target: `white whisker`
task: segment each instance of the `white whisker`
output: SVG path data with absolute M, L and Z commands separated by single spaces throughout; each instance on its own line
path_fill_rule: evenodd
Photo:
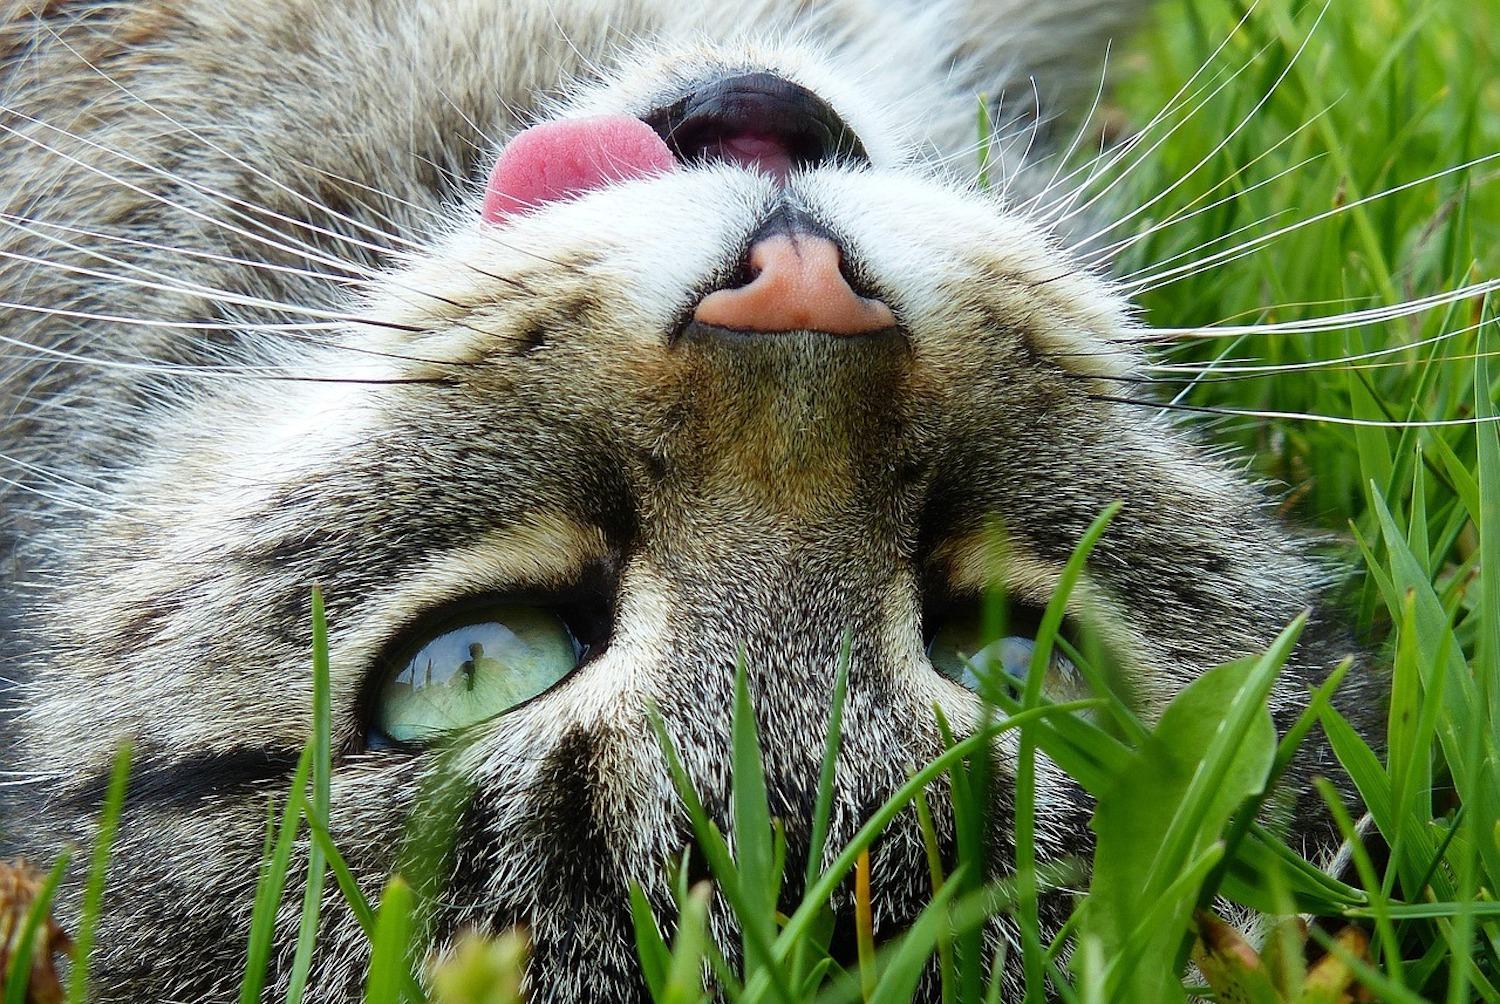
M 1500 159 L 1500 152 L 1494 152 L 1429 174 L 1423 177 L 1388 188 L 1380 192 L 1341 204 L 1233 248 L 1223 250 L 1200 261 L 1137 278 L 1126 283 L 1133 296 L 1155 290 L 1180 280 L 1188 273 L 1251 253 L 1288 234 L 1351 210 L 1451 175 L 1467 171 L 1479 165 Z

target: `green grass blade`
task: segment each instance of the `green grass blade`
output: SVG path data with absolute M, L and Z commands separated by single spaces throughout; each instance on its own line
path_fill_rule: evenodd
M 1001 733 L 1022 727 L 1034 721 L 1098 707 L 1101 702 L 1089 700 L 1043 706 L 1008 717 L 959 741 L 915 773 L 866 819 L 860 829 L 804 896 L 802 903 L 784 925 L 775 947 L 777 958 L 784 958 L 798 941 L 807 935 L 817 913 L 839 884 L 851 871 L 861 850 L 868 848 L 900 811 L 913 801 L 915 795 L 965 757 L 974 755 Z
M 1047 992 L 1045 977 L 1045 948 L 1040 934 L 1039 897 L 1036 876 L 1036 757 L 1038 741 L 1035 731 L 1030 727 L 1021 729 L 1015 778 L 1014 821 L 1015 869 L 1021 891 L 1016 918 L 1020 927 L 1027 1002 L 1040 1001 Z M 1105 508 L 1091 523 L 1067 561 L 1045 609 L 1036 636 L 1021 703 L 1022 711 L 1039 706 L 1043 682 L 1052 664 L 1054 648 L 1073 591 L 1082 576 L 1088 558 L 1122 505 L 1116 501 Z
M 90 959 L 102 908 L 106 875 L 124 803 L 132 753 L 130 744 L 122 744 L 116 753 L 96 835 L 77 933 L 74 939 L 73 963 L 67 997 L 68 1004 L 84 1004 L 87 998 Z
M 759 736 L 748 690 L 746 655 L 742 647 L 737 658 L 731 732 L 731 787 L 733 850 L 744 908 L 738 915 L 743 939 L 747 981 L 753 977 L 756 967 L 769 961 L 751 945 L 769 945 L 774 936 L 774 918 L 779 877 L 772 874 L 772 832 Z
M 400 876 L 393 876 L 386 885 L 376 918 L 364 1004 L 400 1004 L 413 980 L 408 958 L 415 926 L 416 898 L 412 889 Z
M 312 811 L 321 819 L 328 819 L 330 810 L 331 766 L 331 691 L 326 614 L 321 590 L 314 587 L 311 597 L 312 626 L 313 711 Z M 289 980 L 287 1004 L 301 1004 L 304 995 L 317 932 L 327 866 L 326 856 L 321 843 L 315 840 L 309 846 L 307 880 L 295 954 Z
M 71 859 L 71 853 L 65 850 L 59 857 L 37 891 L 18 934 L 12 935 L 12 943 L 0 947 L 9 950 L 8 964 L 4 972 L 0 974 L 0 986 L 4 991 L 3 1004 L 27 1004 L 29 983 L 32 974 L 37 934 L 51 916 L 51 907 L 58 887 Z
M 645 983 L 653 1001 L 660 1002 L 664 999 L 667 985 L 667 974 L 671 958 L 671 954 L 662 936 L 654 913 L 639 882 L 631 881 L 629 891 L 630 909 L 637 956 Z
M 723 836 L 708 815 L 659 715 L 653 713 L 651 720 L 676 790 L 688 814 L 698 842 L 719 889 L 738 917 L 748 916 L 753 906 L 744 894 L 740 873 Z M 789 1004 L 791 996 L 785 972 L 777 963 L 783 958 L 774 955 L 772 944 L 762 935 L 771 917 L 764 916 L 761 923 L 743 924 L 741 928 L 747 950 L 746 969 L 758 971 L 754 991 L 759 993 L 762 986 L 768 987 L 776 1000 Z M 747 995 L 751 993 L 752 981 L 747 979 Z
M 252 911 L 245 967 L 240 990 L 240 1004 L 259 1004 L 274 940 L 275 928 L 298 825 L 302 817 L 302 806 L 314 750 L 311 740 L 301 754 L 293 778 L 270 857 L 263 860 Z
M 805 887 L 810 887 L 821 871 L 832 807 L 837 760 L 841 741 L 843 713 L 847 693 L 853 635 L 846 631 L 840 648 L 824 746 L 823 758 L 811 825 Z
M 706 948 L 708 940 L 708 914 L 712 892 L 706 883 L 701 883 L 690 891 L 683 903 L 660 1001 L 664 1004 L 697 1004 L 705 999 L 703 981 Z
M 324 821 L 318 817 L 304 798 L 303 809 L 314 842 L 318 844 L 335 877 L 340 892 L 367 936 L 373 936 L 375 911 L 359 886 L 342 854 L 333 843 Z

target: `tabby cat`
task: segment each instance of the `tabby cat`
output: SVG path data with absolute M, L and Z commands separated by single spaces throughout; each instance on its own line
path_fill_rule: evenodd
M 467 788 L 438 898 L 437 950 L 466 930 L 528 929 L 535 1002 L 641 1000 L 626 889 L 634 878 L 663 915 L 671 909 L 668 869 L 692 837 L 650 720 L 658 712 L 709 812 L 727 827 L 731 698 L 741 651 L 762 736 L 771 809 L 787 829 L 789 897 L 796 896 L 840 648 L 849 637 L 849 681 L 829 846 L 836 849 L 917 768 L 945 749 L 933 709 L 968 730 L 981 713 L 966 655 L 1024 668 L 1032 646 L 1025 630 L 1087 526 L 1114 501 L 1123 505 L 1092 555 L 1069 616 L 1105 638 L 1146 716 L 1209 666 L 1261 650 L 1304 609 L 1314 616 L 1272 700 L 1282 728 L 1350 645 L 1320 597 L 1327 572 L 1234 465 L 1136 398 L 1141 330 L 1123 296 L 1043 213 L 1050 175 L 1013 156 L 985 189 L 972 179 L 975 93 L 1006 95 L 1000 122 L 1059 144 L 1058 117 L 1086 110 L 1108 44 L 1140 11 L 1125 0 L 769 0 L 702 6 L 648 0 L 8 0 L 1 25 L 0 426 L 5 700 L 1 840 L 39 861 L 90 839 L 117 745 L 129 739 L 135 759 L 92 973 L 102 1002 L 235 1000 L 268 812 L 285 791 L 312 723 L 310 590 L 320 585 L 332 624 L 332 839 L 370 892 L 394 866 L 413 807 L 440 768 Z M 929 876 L 915 817 L 904 813 L 874 849 L 876 934 L 900 931 L 926 902 Z M 330 883 L 309 999 L 348 1000 L 362 985 L 369 941 Z M 1038 854 L 1044 862 L 1088 856 L 1090 804 L 1078 785 L 1045 759 L 1040 766 Z M 1333 845 L 1306 781 L 1333 761 L 1314 738 L 1287 782 L 1286 809 L 1311 854 Z M 288 979 L 299 904 L 287 897 L 267 999 Z M 1008 784 L 994 785 L 992 862 L 1012 861 Z M 1008 634 L 985 636 L 981 597 L 998 589 L 1011 599 Z M 1358 678 L 1340 699 L 1355 720 L 1376 715 L 1376 687 Z M 1052 932 L 1073 902 L 1057 889 L 1040 906 Z M 721 903 L 713 928 L 732 958 L 738 938 Z M 953 838 L 946 795 L 931 793 L 944 844 Z M 78 914 L 78 875 L 60 907 L 65 926 Z M 1003 741 L 994 754 L 1003 780 L 1015 751 Z M 1016 934 L 997 918 L 991 946 Z

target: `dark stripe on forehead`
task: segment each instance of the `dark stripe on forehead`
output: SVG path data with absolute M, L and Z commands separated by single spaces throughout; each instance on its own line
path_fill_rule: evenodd
M 127 783 L 126 802 L 131 806 L 186 807 L 208 796 L 236 796 L 261 789 L 274 782 L 286 781 L 295 769 L 298 758 L 293 752 L 253 747 L 243 747 L 219 752 L 198 754 L 178 760 L 137 759 Z M 111 773 L 107 770 L 96 774 L 63 799 L 70 808 L 90 811 L 99 808 L 108 787 Z

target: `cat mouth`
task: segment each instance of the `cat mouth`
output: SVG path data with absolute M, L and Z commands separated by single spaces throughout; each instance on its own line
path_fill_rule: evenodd
M 729 163 L 764 172 L 782 183 L 792 171 L 837 162 L 869 164 L 869 156 L 858 137 L 826 100 L 804 87 L 771 73 L 757 72 L 721 78 L 700 87 L 685 96 L 641 118 L 663 139 L 678 161 L 685 164 Z

